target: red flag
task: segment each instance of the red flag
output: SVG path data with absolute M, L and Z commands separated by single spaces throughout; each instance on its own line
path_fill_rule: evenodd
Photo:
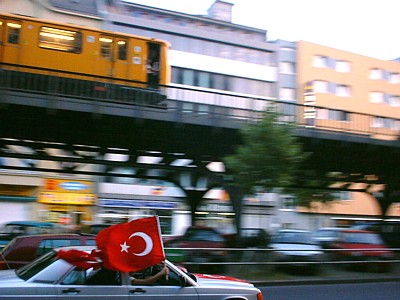
M 154 217 L 139 219 L 126 223 L 111 226 L 99 232 L 96 238 L 97 248 L 103 252 L 103 258 L 104 266 L 109 269 L 126 272 L 132 272 L 144 269 L 158 263 L 162 262 L 165 258 L 158 217 Z
M 64 250 L 60 250 L 57 254 L 59 258 L 63 259 L 72 264 L 85 270 L 92 268 L 96 269 L 102 266 L 102 262 L 96 251 L 92 251 L 91 253 L 87 253 L 83 251 L 73 249 L 71 250 L 66 251 Z

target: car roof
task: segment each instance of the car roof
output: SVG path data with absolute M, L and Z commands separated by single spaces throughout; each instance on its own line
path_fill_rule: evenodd
M 346 233 L 361 233 L 378 234 L 374 231 L 368 230 L 358 229 L 346 229 L 341 232 Z
M 310 230 L 302 229 L 281 229 L 276 232 L 277 233 L 292 232 L 307 233 L 311 232 Z
M 51 227 L 57 226 L 57 224 L 50 222 L 32 221 L 13 221 L 5 224 L 6 225 L 14 225 L 25 226 L 29 226 L 44 227 L 42 226 Z
M 346 229 L 347 228 L 335 227 L 324 227 L 316 229 L 316 231 L 322 231 L 326 230 L 335 231 L 341 231 Z
M 21 235 L 14 238 L 19 239 L 31 239 L 41 237 L 48 237 L 46 238 L 53 237 L 91 237 L 95 238 L 96 236 L 97 235 L 90 234 L 72 233 L 42 233 L 44 234 L 26 235 Z

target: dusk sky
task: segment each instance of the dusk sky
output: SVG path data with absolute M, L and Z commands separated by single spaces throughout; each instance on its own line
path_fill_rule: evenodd
M 292 41 L 301 40 L 384 60 L 390 60 L 400 57 L 400 40 L 395 33 L 398 27 L 398 0 L 362 0 L 241 0 L 226 1 L 234 3 L 233 14 L 233 22 L 239 24 L 267 30 L 268 40 L 282 39 Z M 207 10 L 214 0 L 130 0 L 129 2 L 185 13 L 197 15 L 205 15 Z

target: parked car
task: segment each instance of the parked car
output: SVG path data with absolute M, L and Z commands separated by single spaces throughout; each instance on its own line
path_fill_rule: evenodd
M 50 222 L 28 221 L 15 221 L 6 223 L 1 229 L 0 232 L 0 249 L 4 247 L 10 241 L 15 237 L 22 235 L 31 235 L 47 233 L 64 233 L 69 231 L 68 229 L 58 224 Z
M 284 229 L 276 232 L 272 237 L 270 247 L 272 249 L 271 254 L 272 261 L 277 263 L 276 268 L 301 267 L 308 271 L 316 272 L 319 270 L 320 264 L 324 259 L 324 255 L 323 248 L 313 239 L 311 231 L 298 229 Z
M 93 234 L 97 235 L 99 232 L 100 231 L 109 227 L 115 224 L 91 224 L 89 225 L 83 225 L 81 229 L 81 233 L 89 234 Z
M 93 235 L 67 234 L 43 234 L 41 235 L 33 235 L 16 237 L 11 241 L 6 246 L 0 253 L 0 270 L 11 269 L 17 269 L 27 264 L 42 255 L 50 251 L 55 248 L 67 246 L 72 246 L 87 245 L 92 246 L 96 245 L 95 236 Z
M 81 299 L 106 299 L 108 295 L 114 299 L 197 299 L 212 299 L 216 300 L 231 299 L 239 299 L 258 300 L 262 299 L 261 291 L 252 284 L 245 281 L 224 276 L 220 276 L 193 274 L 188 273 L 177 267 L 172 263 L 166 260 L 166 264 L 170 271 L 166 286 L 162 284 L 146 286 L 132 285 L 129 273 L 113 271 L 102 268 L 84 270 L 74 266 L 57 256 L 58 249 L 48 253 L 31 263 L 17 270 L 6 270 L 0 271 L 0 299 L 27 299 L 32 300 L 51 299 L 72 299 L 77 297 Z M 72 249 L 90 252 L 96 247 L 69 247 L 62 250 Z
M 339 239 L 334 245 L 335 253 L 338 260 L 347 261 L 346 266 L 360 267 L 361 269 L 374 270 L 389 271 L 391 267 L 390 263 L 384 262 L 395 258 L 394 252 L 386 246 L 379 234 L 375 232 L 366 230 L 349 229 L 341 231 Z
M 333 245 L 339 238 L 340 232 L 345 228 L 331 227 L 323 227 L 313 231 L 313 236 L 314 240 L 318 242 L 323 248 L 327 249 L 331 249 Z
M 270 236 L 265 229 L 259 228 L 242 228 L 241 227 L 240 232 L 237 236 L 236 241 L 236 246 L 240 248 L 255 247 L 262 248 L 266 248 L 268 245 L 270 241 Z
M 400 248 L 400 222 L 392 220 L 384 220 L 386 221 L 376 222 L 360 223 L 352 226 L 351 229 L 358 229 L 374 231 L 380 235 L 387 246 L 393 248 Z
M 213 262 L 221 262 L 225 261 L 227 253 L 225 249 L 221 249 L 226 247 L 226 240 L 223 235 L 216 230 L 210 227 L 200 226 L 189 226 L 183 235 L 174 237 L 164 241 L 164 246 L 166 249 L 167 258 L 179 263 L 188 262 L 200 263 Z M 183 249 L 188 248 L 188 251 Z M 167 249 L 172 248 L 174 249 Z

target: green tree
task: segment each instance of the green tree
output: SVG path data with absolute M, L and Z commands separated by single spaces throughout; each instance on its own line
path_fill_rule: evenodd
M 232 174 L 235 182 L 245 194 L 255 193 L 255 189 L 260 188 L 266 191 L 270 191 L 274 188 L 283 188 L 291 186 L 294 182 L 300 166 L 304 160 L 308 157 L 308 153 L 303 152 L 301 143 L 297 139 L 294 134 L 294 124 L 286 123 L 278 121 L 280 116 L 273 108 L 269 108 L 263 114 L 262 118 L 259 122 L 244 126 L 241 130 L 242 144 L 238 146 L 234 154 L 229 156 L 225 157 L 224 161 L 227 167 L 228 173 Z

